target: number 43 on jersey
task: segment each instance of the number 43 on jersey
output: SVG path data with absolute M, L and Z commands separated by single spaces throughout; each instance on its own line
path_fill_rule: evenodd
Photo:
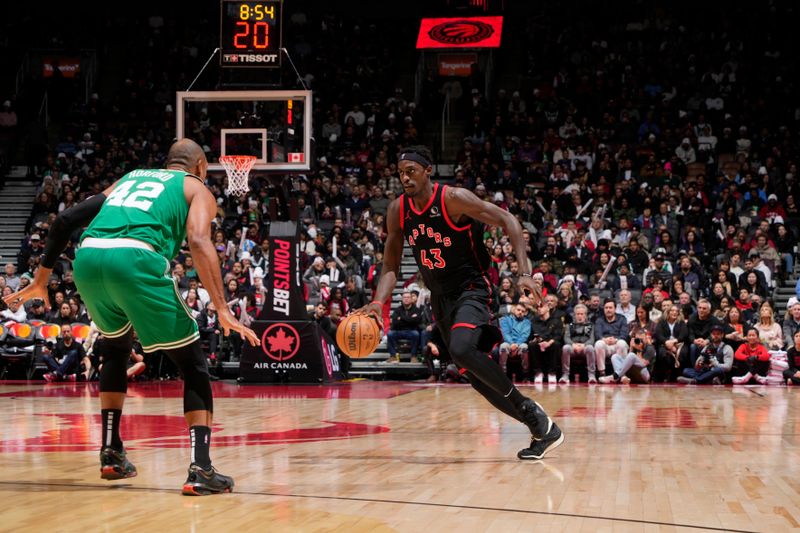
M 110 195 L 106 203 L 113 206 L 139 209 L 143 211 L 148 211 L 152 205 L 154 199 L 156 198 L 164 191 L 165 187 L 162 183 L 154 182 L 143 182 L 127 181 L 117 185 Z
M 424 249 L 420 250 L 420 260 L 423 265 L 430 269 L 439 268 L 443 268 L 446 266 L 446 262 L 444 260 L 441 256 L 441 248 L 433 248 L 429 250 Z M 428 252 L 432 258 L 432 259 L 428 257 Z

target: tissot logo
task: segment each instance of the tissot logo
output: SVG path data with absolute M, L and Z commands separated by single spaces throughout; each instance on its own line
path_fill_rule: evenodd
M 262 349 L 267 356 L 272 359 L 278 361 L 285 361 L 292 358 L 297 353 L 300 343 L 300 337 L 296 329 L 289 324 L 281 323 L 277 323 L 269 326 L 262 335 Z
M 435 26 L 427 33 L 432 40 L 445 44 L 460 45 L 478 43 L 490 37 L 494 32 L 494 28 L 490 25 L 478 20 L 458 20 L 446 22 Z
M 436 206 L 432 206 L 430 210 L 430 217 L 432 218 L 441 216 L 441 214 L 439 210 Z

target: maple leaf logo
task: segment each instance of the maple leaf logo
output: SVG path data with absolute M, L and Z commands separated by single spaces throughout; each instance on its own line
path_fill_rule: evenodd
M 272 325 L 265 330 L 262 340 L 265 340 L 269 347 L 263 346 L 265 353 L 271 358 L 280 361 L 287 360 L 294 356 L 299 347 L 299 334 L 292 326 L 282 323 Z
M 271 352 L 289 352 L 292 348 L 292 343 L 297 339 L 286 335 L 284 329 L 279 329 L 277 334 L 274 336 L 268 336 L 267 339 L 269 342 Z

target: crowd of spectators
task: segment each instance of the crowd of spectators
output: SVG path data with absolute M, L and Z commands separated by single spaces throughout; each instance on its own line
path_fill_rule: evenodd
M 505 340 L 496 353 L 499 364 L 522 379 L 570 381 L 572 370 L 585 367 L 588 381 L 718 380 L 766 375 L 758 342 L 774 353 L 793 347 L 800 306 L 790 306 L 792 318 L 779 317 L 770 301 L 775 288 L 794 272 L 800 186 L 797 176 L 799 109 L 796 94 L 797 70 L 786 53 L 789 37 L 778 33 L 786 7 L 768 4 L 700 23 L 697 17 L 643 10 L 606 25 L 549 11 L 527 19 L 526 66 L 518 84 L 484 92 L 486 85 L 467 78 L 454 106 L 466 124 L 450 181 L 514 213 L 524 228 L 528 257 L 516 258 L 502 230 L 487 226 L 484 241 L 493 259 L 488 278 L 497 287 L 496 312 Z M 303 277 L 314 318 L 331 331 L 347 311 L 360 307 L 379 276 L 387 206 L 402 192 L 396 170 L 396 154 L 405 145 L 424 142 L 425 123 L 438 117 L 443 90 L 455 82 L 428 74 L 418 101 L 389 60 L 395 51 L 387 24 L 355 23 L 342 18 L 293 13 L 286 28 L 297 36 L 290 49 L 315 96 L 316 164 L 308 174 L 291 176 L 291 192 L 302 225 Z M 133 22 L 148 38 L 113 95 L 96 94 L 69 107 L 60 138 L 41 161 L 31 161 L 32 171 L 41 182 L 17 266 L 23 284 L 33 273 L 50 223 L 58 212 L 95 193 L 130 169 L 162 166 L 175 129 L 170 94 L 183 87 L 201 61 L 197 46 L 179 47 L 151 19 Z M 220 203 L 213 236 L 225 278 L 226 295 L 238 317 L 252 319 L 264 301 L 271 202 L 282 192 L 256 175 L 249 195 L 239 200 L 222 195 L 223 180 L 215 176 L 209 183 Z M 384 313 L 391 361 L 397 361 L 397 340 L 417 359 L 437 350 L 426 289 L 418 279 L 410 279 L 401 305 Z M 219 345 L 215 315 L 186 251 L 177 257 L 172 272 L 201 326 L 212 360 L 237 356 L 240 340 Z M 522 260 L 530 263 L 546 295 L 545 305 L 535 307 L 515 286 Z M 67 288 L 74 240 L 55 270 L 54 288 L 76 301 L 70 315 L 83 313 L 78 295 Z M 729 31 L 729 24 L 746 16 L 775 29 L 761 38 Z M 54 296 L 39 312 L 51 313 L 60 305 Z M 751 343 L 750 326 L 756 327 L 758 343 Z

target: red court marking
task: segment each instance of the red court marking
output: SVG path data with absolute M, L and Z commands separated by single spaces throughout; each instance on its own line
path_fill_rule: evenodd
M 697 428 L 697 424 L 693 416 L 689 410 L 680 408 L 667 408 L 645 407 L 639 411 L 637 418 L 637 428 L 673 428 L 692 429 Z
M 607 411 L 605 408 L 585 407 L 572 407 L 568 408 L 562 408 L 558 410 L 554 416 L 556 418 L 568 418 L 572 417 L 579 418 L 584 418 L 588 417 L 595 418 L 605 418 L 607 415 Z
M 637 427 L 644 429 L 671 428 L 692 429 L 697 428 L 697 424 L 690 410 L 680 408 L 644 407 L 637 412 L 636 417 Z M 583 407 L 560 408 L 553 417 L 558 418 L 608 418 L 609 412 L 606 408 Z
M 278 398 L 313 399 L 387 399 L 417 391 L 419 387 L 404 383 L 378 383 L 366 382 L 342 383 L 323 385 L 245 385 L 223 382 L 212 382 L 213 397 L 220 399 L 233 398 L 261 398 L 265 399 Z M 41 382 L 6 382 L 0 381 L 0 385 L 31 385 L 32 389 L 0 393 L 0 397 L 59 397 L 70 398 L 99 394 L 99 383 L 71 383 L 41 384 Z M 128 396 L 138 398 L 183 398 L 183 381 L 169 381 L 167 382 L 155 382 L 133 383 L 129 385 Z
M 100 415 L 66 414 L 41 414 L 36 416 L 57 418 L 61 427 L 44 431 L 43 435 L 31 438 L 0 441 L 0 452 L 41 452 L 94 451 L 98 450 L 101 427 Z M 213 447 L 284 444 L 347 439 L 388 432 L 389 427 L 345 422 L 323 421 L 327 425 L 313 428 L 297 428 L 281 431 L 250 433 L 239 435 L 213 435 Z M 127 449 L 158 448 L 185 448 L 187 441 L 187 432 L 183 416 L 129 414 L 122 417 L 120 431 L 124 438 Z M 218 432 L 224 429 L 223 424 L 214 424 L 214 431 Z

